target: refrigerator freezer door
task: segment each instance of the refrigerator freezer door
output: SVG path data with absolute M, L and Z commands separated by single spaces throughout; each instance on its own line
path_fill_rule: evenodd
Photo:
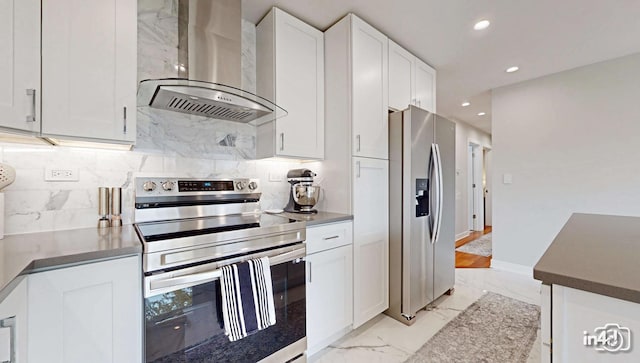
M 455 123 L 436 115 L 435 118 L 435 138 L 439 151 L 441 163 L 442 186 L 441 193 L 442 198 L 441 209 L 441 215 L 437 238 L 434 245 L 435 248 L 433 257 L 434 273 L 433 296 L 438 297 L 454 287 L 455 279 L 455 169 Z
M 403 151 L 405 170 L 404 169 L 405 180 L 410 181 L 403 186 L 403 202 L 405 206 L 403 217 L 403 225 L 405 229 L 404 242 L 407 247 L 408 254 L 407 258 L 410 266 L 409 276 L 405 279 L 409 289 L 410 302 L 402 308 L 413 315 L 433 300 L 433 287 L 431 283 L 433 279 L 433 246 L 430 242 L 431 236 L 429 227 L 430 217 L 426 216 L 417 217 L 414 211 L 416 202 L 415 194 L 416 186 L 420 180 L 429 178 L 429 156 L 434 137 L 434 115 L 417 107 L 410 107 L 408 111 L 409 115 L 404 121 L 404 140 Z M 433 181 L 429 181 L 430 189 L 433 190 Z M 434 214 L 432 209 L 429 214 Z M 430 199 L 434 198 L 432 193 Z

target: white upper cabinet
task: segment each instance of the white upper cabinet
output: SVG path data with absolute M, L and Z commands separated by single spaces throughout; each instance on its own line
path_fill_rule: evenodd
M 417 106 L 428 111 L 435 113 L 436 111 L 436 71 L 424 62 L 416 58 L 415 79 L 415 102 L 417 102 Z
M 389 40 L 389 107 L 395 110 L 403 110 L 407 108 L 409 104 L 414 104 L 413 96 L 415 88 L 415 57 L 410 53 L 391 40 Z
M 257 26 L 257 93 L 269 99 L 287 111 L 288 115 L 274 121 L 258 126 L 257 153 L 258 158 L 278 156 L 311 159 L 324 159 L 324 36 L 322 32 L 277 8 L 273 8 Z
M 0 49 L 3 49 L 0 53 L 0 127 L 13 131 L 36 134 L 40 132 L 40 41 L 40 0 L 0 0 Z
M 383 34 L 354 15 L 350 15 L 351 19 L 351 56 L 352 106 L 353 152 L 354 156 L 388 159 L 388 38 Z
M 436 86 L 436 71 L 428 65 L 391 40 L 389 40 L 389 107 L 395 110 L 401 110 L 406 109 L 410 104 L 432 112 L 436 112 L 435 86 Z
M 42 1 L 42 133 L 46 136 L 64 136 L 131 143 L 135 142 L 136 127 L 137 39 L 137 0 L 76 1 L 70 0 Z

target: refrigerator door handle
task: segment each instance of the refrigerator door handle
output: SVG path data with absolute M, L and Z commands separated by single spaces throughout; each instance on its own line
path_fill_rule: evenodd
M 438 181 L 439 179 L 438 170 L 437 149 L 435 143 L 431 145 L 431 153 L 429 169 L 429 176 L 433 175 L 433 179 L 430 184 L 430 188 L 436 188 L 435 207 L 430 213 L 433 217 L 432 220 L 432 224 L 430 227 L 431 236 L 430 241 L 431 245 L 435 243 L 437 237 L 438 215 L 439 217 L 438 211 L 440 208 L 438 194 L 439 196 L 439 185 Z
M 434 243 L 437 243 L 439 237 L 442 221 L 443 197 L 443 189 L 442 166 L 442 161 L 439 146 L 438 144 L 435 144 L 437 167 L 436 166 L 437 174 L 438 191 L 437 200 L 438 200 L 437 207 L 437 223 L 435 236 Z

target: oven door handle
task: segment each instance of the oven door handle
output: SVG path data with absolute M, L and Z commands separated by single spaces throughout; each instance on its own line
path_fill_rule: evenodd
M 222 270 L 219 268 L 213 270 L 195 273 L 186 275 L 151 281 L 149 285 L 149 292 L 153 295 L 155 290 L 164 290 L 168 288 L 187 286 L 191 286 L 204 283 L 218 279 L 222 276 Z M 240 262 L 253 258 L 258 258 L 268 256 L 269 258 L 270 265 L 275 265 L 298 259 L 302 259 L 306 254 L 306 249 L 304 246 L 295 250 L 273 256 L 269 256 L 263 253 L 259 255 L 252 255 L 230 260 L 228 264 Z

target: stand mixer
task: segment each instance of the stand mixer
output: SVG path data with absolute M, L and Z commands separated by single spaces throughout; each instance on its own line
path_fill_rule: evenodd
M 290 196 L 288 204 L 285 206 L 284 211 L 288 212 L 308 214 L 316 213 L 318 211 L 312 208 L 317 204 L 320 193 L 320 187 L 316 185 L 313 185 L 313 178 L 317 175 L 309 169 L 293 169 L 288 171 L 287 176 L 287 180 L 291 185 Z

